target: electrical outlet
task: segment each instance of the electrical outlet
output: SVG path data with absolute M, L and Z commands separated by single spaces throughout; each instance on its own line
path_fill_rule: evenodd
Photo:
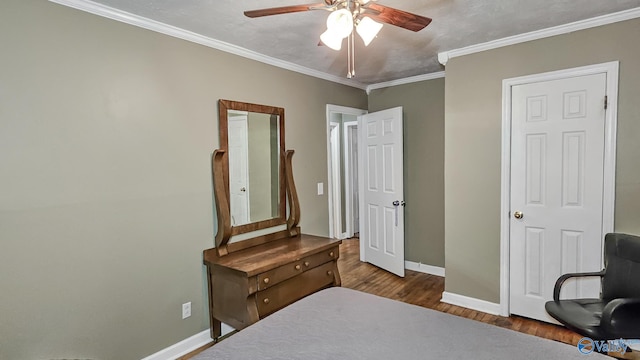
M 182 319 L 185 319 L 191 316 L 191 302 L 187 302 L 187 303 L 182 304 Z

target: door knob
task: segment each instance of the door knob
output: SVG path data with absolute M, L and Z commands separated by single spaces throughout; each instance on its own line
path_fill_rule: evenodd
M 247 188 L 243 187 L 239 190 L 242 192 L 246 192 L 246 189 Z
M 522 219 L 523 217 L 523 213 L 521 211 L 518 211 L 514 212 L 514 217 L 517 219 Z

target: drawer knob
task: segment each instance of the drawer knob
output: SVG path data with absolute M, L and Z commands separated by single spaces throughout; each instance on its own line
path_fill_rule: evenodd
M 334 252 L 332 250 L 329 254 L 330 257 L 333 257 L 334 256 Z
M 305 267 L 309 267 L 310 263 L 307 261 L 304 262 Z
M 330 276 L 334 275 L 333 274 L 333 271 L 329 270 L 328 272 L 327 270 L 327 275 Z
M 267 277 L 263 279 L 263 282 L 266 284 L 268 284 L 270 281 L 271 280 Z
M 270 302 L 269 298 L 265 298 L 263 301 L 264 304 L 268 304 Z
M 296 266 L 295 264 L 295 269 L 298 270 L 302 269 L 301 268 L 301 267 L 298 263 Z

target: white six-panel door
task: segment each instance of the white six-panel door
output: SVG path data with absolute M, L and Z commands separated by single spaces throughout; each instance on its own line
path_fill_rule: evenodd
M 606 73 L 512 86 L 512 110 L 510 248 L 510 313 L 546 321 L 554 322 L 544 309 L 544 303 L 552 299 L 554 283 L 561 274 L 570 272 L 599 271 L 602 266 L 603 172 L 605 144 L 605 109 Z M 599 297 L 599 279 L 584 280 L 572 280 L 563 287 L 562 297 Z
M 400 276 L 404 276 L 404 213 L 403 180 L 403 137 L 402 106 L 365 115 L 359 117 L 359 123 L 358 127 L 360 136 L 359 146 L 360 190 L 361 194 L 360 211 L 360 240 L 364 245 L 363 249 L 364 253 L 363 260 Z

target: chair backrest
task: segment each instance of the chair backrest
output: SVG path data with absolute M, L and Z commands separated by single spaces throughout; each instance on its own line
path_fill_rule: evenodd
M 606 273 L 602 280 L 602 299 L 606 301 L 618 298 L 640 298 L 640 237 L 632 235 L 617 233 L 610 233 L 605 236 L 604 258 Z

